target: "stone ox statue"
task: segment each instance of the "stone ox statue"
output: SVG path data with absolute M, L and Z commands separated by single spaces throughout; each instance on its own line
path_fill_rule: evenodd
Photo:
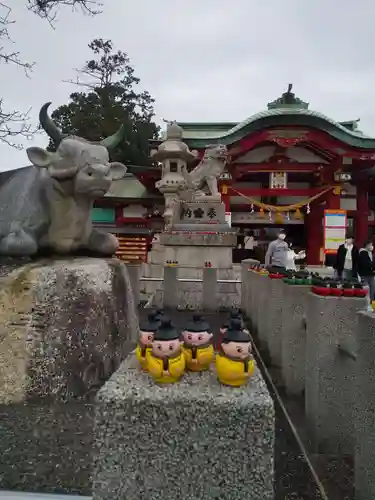
M 30 256 L 44 249 L 54 253 L 65 255 L 77 252 L 85 252 L 109 256 L 114 254 L 119 243 L 115 236 L 98 230 L 92 227 L 92 209 L 94 200 L 105 195 L 114 180 L 122 178 L 126 172 L 126 166 L 117 162 L 110 163 L 108 151 L 125 139 L 123 126 L 112 136 L 106 138 L 99 143 L 91 143 L 79 137 L 63 135 L 48 115 L 47 110 L 51 103 L 47 103 L 41 109 L 39 116 L 41 126 L 58 147 L 55 153 L 38 147 L 27 148 L 27 155 L 33 166 L 21 169 L 0 189 L 0 254 L 11 256 Z
M 207 188 L 208 190 L 208 195 L 214 197 L 220 197 L 220 194 L 218 190 L 218 179 L 224 171 L 227 162 L 228 152 L 226 145 L 211 145 L 213 146 L 208 146 L 200 163 L 189 173 L 185 173 L 187 184 L 186 186 L 188 190 L 193 188 L 196 196 L 204 196 L 205 194 L 203 190 Z

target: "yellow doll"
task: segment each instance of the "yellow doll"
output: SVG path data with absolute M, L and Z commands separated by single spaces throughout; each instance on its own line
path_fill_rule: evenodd
M 147 322 L 140 324 L 140 329 L 139 340 L 136 349 L 136 356 L 143 370 L 147 371 L 147 354 L 151 351 L 152 343 L 154 335 L 161 323 L 160 318 L 157 312 L 149 313 Z
M 185 357 L 182 351 L 180 337 L 178 332 L 169 319 L 163 319 L 160 326 L 154 335 L 151 351 L 147 355 L 147 364 L 148 370 L 156 382 L 161 383 L 174 383 L 178 381 L 184 373 L 186 365 Z
M 254 373 L 255 363 L 251 356 L 251 344 L 249 334 L 244 331 L 241 320 L 232 320 L 227 331 L 224 335 L 219 352 L 216 357 L 216 370 L 219 381 L 224 385 L 238 387 L 246 384 L 250 376 Z
M 212 343 L 212 333 L 209 333 L 209 326 L 207 322 L 206 323 L 201 315 L 195 314 L 192 321 L 188 323 L 183 333 L 183 338 L 184 342 L 183 346 L 183 350 L 186 360 L 187 369 L 195 372 L 208 370 L 214 358 L 214 349 Z

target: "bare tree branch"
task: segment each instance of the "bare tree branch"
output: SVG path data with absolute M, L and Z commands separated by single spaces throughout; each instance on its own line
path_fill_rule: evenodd
M 32 69 L 34 63 L 29 63 L 21 60 L 19 52 L 13 50 L 14 43 L 9 34 L 9 27 L 14 24 L 15 21 L 11 19 L 11 8 L 3 3 L 0 2 L 0 42 L 1 40 L 0 49 L 0 62 L 14 64 L 23 68 L 27 76 L 29 76 L 29 73 Z M 9 48 L 7 47 L 9 44 Z
M 33 68 L 34 64 L 22 60 L 18 51 L 14 49 L 14 43 L 10 35 L 10 30 L 15 21 L 12 17 L 12 10 L 10 5 L 13 0 L 0 0 L 0 71 L 2 71 L 1 64 L 12 64 L 18 66 L 23 69 L 28 77 Z M 13 139 L 16 137 L 23 137 L 30 138 L 36 132 L 29 122 L 29 114 L 30 110 L 26 112 L 16 111 L 4 111 L 3 98 L 0 94 L 0 141 L 18 149 L 22 149 L 22 145 L 15 143 Z M 97 0 L 24 0 L 25 6 L 32 12 L 42 18 L 47 20 L 52 27 L 61 6 L 70 6 L 73 10 L 80 8 L 85 14 L 94 15 L 101 13 L 99 9 L 101 5 Z
M 29 122 L 30 109 L 25 113 L 20 112 L 15 110 L 11 111 L 5 111 L 2 98 L 0 100 L 0 141 L 10 146 L 20 150 L 23 149 L 23 146 L 14 142 L 12 138 L 19 137 L 26 137 L 27 139 L 31 139 L 33 134 L 37 132 Z
M 101 13 L 100 7 L 103 5 L 96 0 L 27 0 L 27 6 L 29 10 L 41 17 L 47 19 L 50 23 L 54 21 L 61 6 L 70 6 L 73 10 L 79 8 L 86 14 L 92 15 L 96 15 Z

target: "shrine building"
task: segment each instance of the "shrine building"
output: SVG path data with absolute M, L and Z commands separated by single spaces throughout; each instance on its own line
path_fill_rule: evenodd
M 247 230 L 253 230 L 257 238 L 266 242 L 272 229 L 284 227 L 288 236 L 298 247 L 307 249 L 307 264 L 318 265 L 324 261 L 325 253 L 332 253 L 342 241 L 347 230 L 353 233 L 357 244 L 361 245 L 373 234 L 374 212 L 375 138 L 368 137 L 358 129 L 358 120 L 336 122 L 322 113 L 311 110 L 308 103 L 296 97 L 290 84 L 288 90 L 277 99 L 269 103 L 266 109 L 239 123 L 177 123 L 182 127 L 184 140 L 191 150 L 198 150 L 201 156 L 208 145 L 225 144 L 230 152 L 227 170 L 220 180 L 220 189 L 232 226 L 238 228 L 241 235 Z M 111 192 L 95 206 L 94 222 L 108 226 L 109 221 L 102 217 L 106 210 L 112 211 L 110 229 L 121 237 L 124 260 L 131 257 L 134 248 L 142 248 L 138 258 L 144 259 L 144 252 L 153 231 L 161 231 L 163 227 L 163 198 L 154 187 L 161 175 L 160 166 L 149 167 L 130 166 L 127 177 L 117 182 Z M 334 227 L 327 227 L 328 215 L 336 216 Z M 150 140 L 150 149 L 156 149 L 162 140 Z M 344 228 L 337 224 L 338 219 L 343 221 Z

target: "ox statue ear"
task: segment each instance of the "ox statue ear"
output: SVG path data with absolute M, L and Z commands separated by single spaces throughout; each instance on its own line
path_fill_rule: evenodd
M 45 149 L 37 147 L 29 147 L 26 151 L 29 159 L 31 163 L 35 166 L 43 168 L 47 168 L 50 164 L 51 162 L 51 158 L 52 154 L 45 150 Z
M 110 175 L 113 181 L 114 180 L 118 180 L 122 178 L 123 178 L 127 171 L 127 167 L 121 163 L 119 162 L 114 162 L 110 163 Z

